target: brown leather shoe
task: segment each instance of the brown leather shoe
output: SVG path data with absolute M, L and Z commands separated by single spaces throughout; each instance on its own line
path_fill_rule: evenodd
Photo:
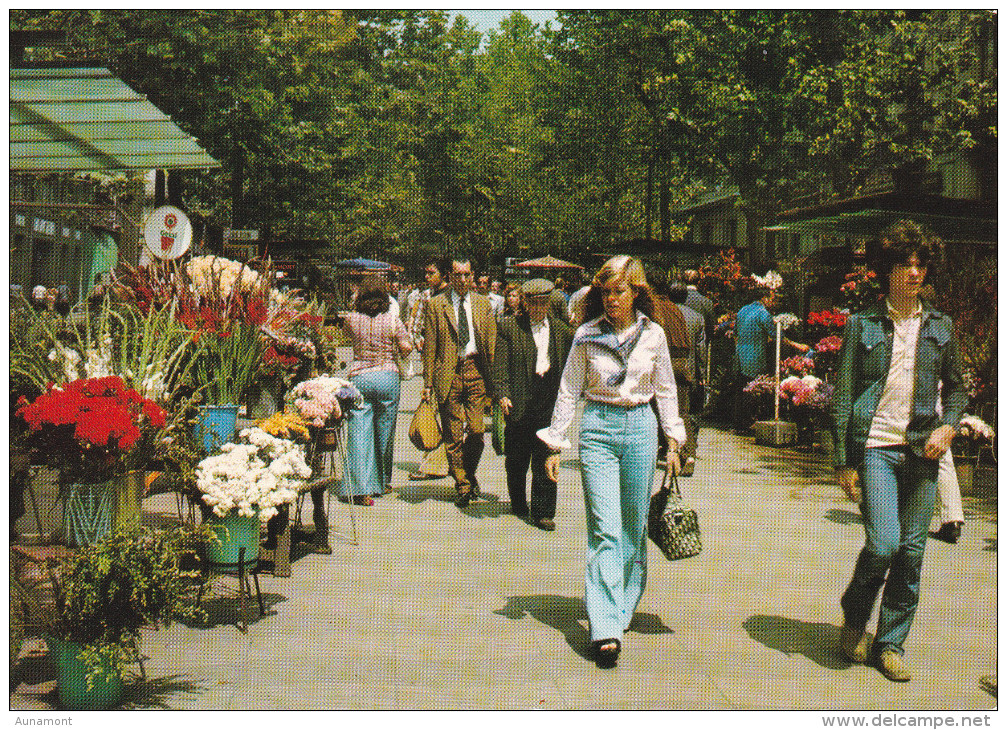
M 898 682 L 908 682 L 911 678 L 911 674 L 907 663 L 902 655 L 895 651 L 890 649 L 883 650 L 878 658 L 877 663 L 878 668 L 885 677 L 891 681 Z
M 553 520 L 549 518 L 541 518 L 534 523 L 540 529 L 547 531 L 553 531 L 557 528 Z
M 863 630 L 844 625 L 841 631 L 839 641 L 839 647 L 842 654 L 850 661 L 856 663 L 863 663 L 867 660 L 871 644 L 871 636 Z

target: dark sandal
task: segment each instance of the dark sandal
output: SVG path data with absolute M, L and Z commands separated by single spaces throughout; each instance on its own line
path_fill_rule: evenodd
M 611 638 L 592 642 L 594 656 L 597 666 L 601 668 L 611 668 L 616 666 L 621 649 L 621 643 L 619 639 Z

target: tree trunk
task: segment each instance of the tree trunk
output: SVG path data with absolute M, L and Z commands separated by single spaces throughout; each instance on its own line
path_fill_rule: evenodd
M 159 207 L 165 204 L 166 196 L 166 171 L 158 169 L 155 174 L 154 206 Z
M 670 192 L 669 173 L 667 161 L 662 154 L 660 174 L 659 209 L 661 232 L 661 242 L 665 244 L 670 244 Z
M 653 203 L 654 171 L 656 153 L 652 150 L 649 156 L 646 183 L 645 214 L 645 233 L 644 237 L 648 240 L 652 238 L 652 221 Z
M 169 173 L 167 177 L 167 199 L 169 204 L 174 205 L 181 208 L 183 200 L 184 172 L 180 170 L 174 170 Z
M 232 208 L 231 227 L 235 229 L 242 229 L 244 220 L 243 190 L 245 159 L 244 150 L 239 148 L 235 154 L 231 180 L 231 200 Z

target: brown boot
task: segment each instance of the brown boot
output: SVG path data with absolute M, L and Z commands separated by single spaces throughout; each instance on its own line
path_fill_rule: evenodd
M 878 658 L 877 663 L 878 668 L 885 677 L 891 681 L 898 682 L 908 682 L 911 678 L 911 674 L 907 663 L 902 655 L 895 651 L 890 649 L 883 650 Z
M 839 647 L 842 654 L 850 661 L 856 663 L 864 663 L 867 659 L 871 644 L 871 636 L 863 630 L 844 625 L 841 631 L 839 641 Z

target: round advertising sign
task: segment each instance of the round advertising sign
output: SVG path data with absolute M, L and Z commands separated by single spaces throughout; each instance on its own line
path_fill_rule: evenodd
M 186 215 L 179 208 L 172 206 L 163 206 L 154 210 L 146 222 L 144 229 L 144 237 L 147 249 L 153 257 L 164 260 L 173 260 L 185 253 L 190 247 L 192 239 L 192 226 Z

